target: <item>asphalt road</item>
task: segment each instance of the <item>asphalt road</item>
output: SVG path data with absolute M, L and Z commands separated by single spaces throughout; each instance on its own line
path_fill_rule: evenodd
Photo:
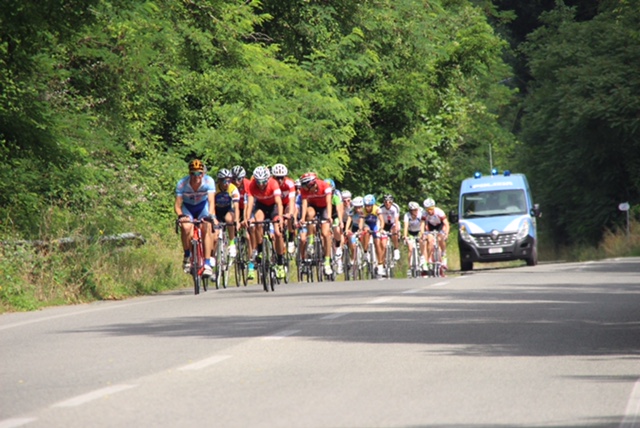
M 259 286 L 212 291 L 196 296 L 189 290 L 122 301 L 52 308 L 36 312 L 0 315 L 0 427 L 435 427 L 640 427 L 640 257 L 575 264 L 553 264 L 510 269 L 486 270 L 440 279 L 391 280 L 282 285 L 273 293 L 264 293 Z

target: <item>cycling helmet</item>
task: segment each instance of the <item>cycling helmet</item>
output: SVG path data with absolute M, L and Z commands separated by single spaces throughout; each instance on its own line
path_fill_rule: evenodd
M 220 169 L 217 175 L 217 177 L 219 180 L 223 180 L 227 178 L 232 178 L 233 176 L 233 175 L 231 171 L 225 168 L 221 169 Z
M 385 195 L 384 196 L 383 201 L 385 202 L 389 201 L 393 202 L 394 200 L 393 196 L 391 194 L 387 194 Z
M 298 189 L 302 186 L 301 185 L 300 179 L 296 179 L 295 181 L 295 185 L 296 189 Z
M 352 195 L 350 191 L 346 190 L 345 189 L 342 193 L 342 199 L 351 199 L 352 197 Z
M 314 182 L 317 178 L 316 174 L 312 172 L 309 172 L 304 174 L 300 177 L 300 181 L 301 185 L 306 187 L 310 184 Z
M 424 207 L 426 208 L 430 208 L 435 207 L 435 202 L 433 198 L 427 198 L 423 203 Z
M 198 159 L 193 159 L 189 164 L 189 172 L 204 172 L 205 167 L 202 161 Z
M 357 208 L 358 207 L 362 207 L 364 206 L 364 202 L 363 197 L 359 197 L 361 196 L 354 198 L 352 202 L 352 205 Z
M 233 175 L 236 179 L 240 180 L 246 177 L 246 172 L 244 168 L 242 166 L 238 165 L 236 166 L 234 166 L 231 171 Z
M 335 182 L 334 180 L 330 178 L 326 178 L 324 181 L 330 185 L 331 187 L 335 189 L 336 185 L 335 187 Z
M 416 202 L 412 201 L 408 203 L 409 210 L 415 210 L 420 208 L 419 204 Z
M 271 173 L 276 177 L 283 177 L 287 176 L 288 172 L 288 170 L 286 166 L 280 163 L 273 165 L 271 169 Z
M 370 194 L 368 194 L 364 196 L 364 205 L 373 205 L 376 203 L 376 199 L 374 195 Z
M 263 166 L 259 166 L 253 171 L 253 175 L 256 180 L 259 181 L 265 181 L 269 179 L 271 175 L 267 167 Z

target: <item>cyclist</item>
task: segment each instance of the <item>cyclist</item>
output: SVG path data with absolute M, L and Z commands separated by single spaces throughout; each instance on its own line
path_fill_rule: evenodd
M 423 216 L 427 232 L 428 231 L 438 231 L 438 244 L 441 251 L 442 259 L 442 265 L 446 270 L 446 241 L 449 233 L 450 227 L 447 217 L 443 210 L 437 207 L 433 198 L 427 198 L 423 203 L 426 211 Z M 427 260 L 431 260 L 435 243 L 433 236 L 427 234 Z
M 246 203 L 247 199 L 246 190 L 249 186 L 250 180 L 246 178 L 246 171 L 242 166 L 236 165 L 231 169 L 234 179 L 234 183 L 238 189 L 240 194 L 237 216 L 238 221 L 244 220 Z M 252 237 L 246 227 L 244 231 L 248 248 L 248 254 L 252 254 L 255 247 L 254 243 L 252 241 Z M 255 279 L 255 271 L 253 261 L 249 261 L 247 279 Z M 239 230 L 238 233 L 242 233 Z
M 181 237 L 184 252 L 183 263 L 183 269 L 187 274 L 190 270 L 190 250 L 193 233 L 193 226 L 191 222 L 195 219 L 208 219 L 213 217 L 213 222 L 217 223 L 215 216 L 215 181 L 206 172 L 205 166 L 201 160 L 195 159 L 189 163 L 189 175 L 177 181 L 174 209 L 180 223 Z M 205 259 L 203 276 L 212 276 L 212 271 L 210 257 L 216 235 L 209 222 L 204 222 L 202 227 Z
M 383 220 L 382 216 L 379 210 L 381 208 L 376 203 L 376 199 L 374 195 L 368 194 L 363 198 L 364 206 L 364 210 L 363 214 L 360 218 L 359 230 L 362 231 L 366 225 L 370 233 L 363 234 L 362 239 L 362 243 L 365 250 L 365 256 L 367 260 L 373 262 L 375 256 L 377 260 L 377 270 L 379 276 L 384 276 L 385 272 L 383 262 L 382 251 L 383 251 L 379 233 Z M 368 253 L 368 247 L 371 237 L 374 239 L 374 246 L 376 254 L 372 255 Z
M 291 255 L 295 250 L 295 233 L 294 224 L 296 216 L 296 206 L 295 202 L 296 196 L 296 188 L 295 183 L 292 179 L 288 177 L 288 170 L 286 166 L 280 163 L 277 163 L 271 169 L 272 175 L 277 181 L 280 187 L 284 212 L 284 219 L 288 231 L 287 250 Z
M 424 255 L 425 248 L 424 241 L 421 239 L 424 233 L 425 227 L 424 214 L 417 202 L 412 201 L 408 203 L 409 212 L 405 213 L 403 221 L 404 226 L 403 231 L 403 238 L 408 247 L 408 267 L 409 265 L 408 275 L 411 275 L 411 259 L 414 245 L 418 244 L 420 246 L 419 253 L 421 256 L 419 263 L 421 267 L 424 263 Z M 413 239 L 409 239 L 409 235 L 413 237 Z
M 327 220 L 332 219 L 332 189 L 329 183 L 318 179 L 315 173 L 309 172 L 304 174 L 300 177 L 302 206 L 301 209 L 303 221 L 310 222 L 317 218 Z M 333 272 L 331 265 L 331 242 L 332 240 L 329 222 L 324 222 L 321 227 L 322 238 L 324 245 L 324 270 L 326 275 L 331 275 Z M 306 253 L 307 234 L 301 230 L 300 239 L 303 259 Z M 315 224 L 310 224 L 308 228 L 308 232 L 310 236 L 309 244 L 312 244 L 312 240 L 315 232 Z
M 380 208 L 380 212 L 384 220 L 383 227 L 383 231 L 391 233 L 391 237 L 394 247 L 393 259 L 397 262 L 400 258 L 399 243 L 400 221 L 400 207 L 395 203 L 392 195 L 386 194 L 383 199 L 383 204 Z M 383 260 L 386 259 L 386 246 L 383 246 Z
M 227 230 L 229 238 L 229 257 L 236 257 L 235 235 L 238 228 L 240 211 L 239 207 L 240 193 L 236 186 L 232 183 L 233 177 L 232 171 L 224 168 L 219 170 L 217 177 L 217 184 L 215 197 L 216 213 L 216 217 L 219 222 L 225 222 L 227 225 Z M 213 253 L 215 254 L 217 250 L 217 239 L 213 244 Z
M 285 276 L 284 263 L 284 245 L 282 232 L 283 207 L 280 187 L 278 183 L 272 176 L 268 168 L 264 166 L 259 166 L 253 172 L 253 176 L 247 189 L 248 198 L 245 213 L 245 224 L 248 225 L 255 221 L 262 221 L 267 217 L 273 222 L 275 239 L 275 249 L 277 256 L 276 266 L 275 269 L 277 278 L 282 280 Z M 256 255 L 262 253 L 263 239 L 263 225 L 256 225 L 251 230 L 256 247 L 252 255 L 254 260 Z
M 342 254 L 344 219 L 344 205 L 341 191 L 336 188 L 335 181 L 330 178 L 324 179 L 332 188 L 332 222 L 333 237 L 334 253 L 336 258 L 337 272 L 339 274 L 343 273 Z
M 346 213 L 345 233 L 347 237 L 347 245 L 349 249 L 351 261 L 354 262 L 355 244 L 355 234 L 359 231 L 360 219 L 363 214 L 363 210 L 364 204 L 363 197 L 355 197 L 351 203 L 350 201 L 350 206 Z M 343 201 L 346 193 L 348 192 L 346 190 L 343 194 Z

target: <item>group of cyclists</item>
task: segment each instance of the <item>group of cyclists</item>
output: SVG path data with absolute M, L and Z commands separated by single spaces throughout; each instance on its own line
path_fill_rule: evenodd
M 174 209 L 180 226 L 181 240 L 184 249 L 183 270 L 190 272 L 190 251 L 194 219 L 204 220 L 202 230 L 205 257 L 204 276 L 212 276 L 219 233 L 224 232 L 216 225 L 225 223 L 229 240 L 228 254 L 231 258 L 236 256 L 235 240 L 238 233 L 245 233 L 251 256 L 248 269 L 248 279 L 255 278 L 254 263 L 262 253 L 264 220 L 270 220 L 273 226 L 272 233 L 276 255 L 276 276 L 281 280 L 285 275 L 285 250 L 292 254 L 296 251 L 296 235 L 299 239 L 299 251 L 303 259 L 316 234 L 315 227 L 319 227 L 324 250 L 323 270 L 326 276 L 334 274 L 330 258 L 335 255 L 338 274 L 342 273 L 342 250 L 345 245 L 353 256 L 355 235 L 361 241 L 364 249 L 368 249 L 370 239 L 374 240 L 375 254 L 364 253 L 368 261 L 377 262 L 378 275 L 383 276 L 386 247 L 381 240 L 391 238 L 393 245 L 393 261 L 399 261 L 401 237 L 409 247 L 410 258 L 413 245 L 419 245 L 421 257 L 420 262 L 424 270 L 433 253 L 434 246 L 438 245 L 442 255 L 445 251 L 450 226 L 444 211 L 437 207 L 432 197 L 423 201 L 424 210 L 417 202 L 410 201 L 401 225 L 401 210 L 391 194 L 384 195 L 380 205 L 373 194 L 355 197 L 347 190 L 339 191 L 331 178 L 321 179 L 313 172 L 307 172 L 298 179 L 291 178 L 287 167 L 280 163 L 270 166 L 257 166 L 249 179 L 244 168 L 238 165 L 230 169 L 223 168 L 218 171 L 215 179 L 209 175 L 203 162 L 197 158 L 189 162 L 189 175 L 177 181 Z M 438 231 L 437 240 L 428 231 Z

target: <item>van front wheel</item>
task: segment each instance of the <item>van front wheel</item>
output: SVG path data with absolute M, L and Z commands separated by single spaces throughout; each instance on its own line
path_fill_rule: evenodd
M 473 262 L 462 261 L 460 262 L 461 266 L 461 271 L 469 271 L 473 270 Z
M 526 259 L 525 258 L 527 266 L 534 266 L 538 264 L 538 257 L 537 250 L 537 246 L 533 245 L 532 250 L 531 257 L 530 257 Z

